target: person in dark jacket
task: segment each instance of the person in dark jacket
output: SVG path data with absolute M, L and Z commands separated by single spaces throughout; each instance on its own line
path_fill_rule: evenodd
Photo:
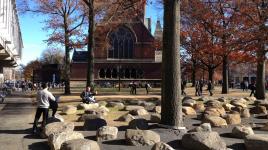
M 256 86 L 255 81 L 253 81 L 250 86 L 251 91 L 250 96 L 251 98 L 252 95 L 255 96 Z
M 57 113 L 58 106 L 58 102 L 60 98 L 61 97 L 57 96 L 55 98 L 56 100 L 55 101 L 49 100 L 50 106 L 51 111 L 52 109 L 52 117 L 55 117 L 56 111 Z
M 213 95 L 212 90 L 213 86 L 211 81 L 209 81 L 208 84 L 208 90 L 211 97 Z
M 86 104 L 91 103 L 95 103 L 95 98 L 93 97 L 97 94 L 97 90 L 96 92 L 92 92 L 91 89 L 91 88 L 92 87 L 88 86 L 85 91 L 83 91 L 80 95 L 81 99 L 82 97 L 82 102 L 84 103 L 88 103 Z

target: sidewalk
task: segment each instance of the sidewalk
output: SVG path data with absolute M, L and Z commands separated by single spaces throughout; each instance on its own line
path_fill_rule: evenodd
M 12 150 L 26 150 L 30 149 L 34 150 L 35 149 L 37 150 L 48 149 L 48 147 L 46 143 L 46 140 L 38 139 L 34 139 L 36 138 L 31 135 L 31 129 L 34 115 L 35 107 L 36 106 L 32 106 L 30 98 L 7 98 L 5 102 L 7 104 L 2 104 L 0 105 L 5 107 L 0 111 L 0 141 L 1 149 Z

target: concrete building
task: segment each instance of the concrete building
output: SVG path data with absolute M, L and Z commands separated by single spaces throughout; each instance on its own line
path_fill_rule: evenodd
M 22 51 L 23 45 L 20 27 L 16 8 L 16 4 L 15 0 L 0 0 L 0 81 L 2 81 L 3 83 L 4 77 L 4 68 L 13 68 L 17 66 L 22 54 Z

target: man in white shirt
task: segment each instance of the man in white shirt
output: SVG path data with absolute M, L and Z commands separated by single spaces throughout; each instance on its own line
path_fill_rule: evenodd
M 37 92 L 36 102 L 37 100 L 37 105 L 38 107 L 36 112 L 34 121 L 33 126 L 33 133 L 36 133 L 37 131 L 37 127 L 38 121 L 40 118 L 43 113 L 42 129 L 43 128 L 44 128 L 46 124 L 46 121 L 48 116 L 48 112 L 50 104 L 49 105 L 49 100 L 54 101 L 55 101 L 55 97 L 53 96 L 51 92 L 49 92 L 47 88 L 48 88 L 46 83 L 44 83 L 41 85 L 42 89 Z

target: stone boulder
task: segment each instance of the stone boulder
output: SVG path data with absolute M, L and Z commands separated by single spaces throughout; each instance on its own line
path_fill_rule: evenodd
M 160 114 L 161 112 L 161 106 L 156 106 L 153 108 L 153 112 L 158 113 Z
M 85 114 L 91 114 L 96 115 L 107 116 L 107 115 L 109 111 L 109 109 L 104 106 L 100 106 L 100 107 L 93 109 L 89 109 L 85 110 Z
M 124 109 L 125 111 L 129 111 L 141 109 L 146 109 L 142 106 L 134 105 L 129 105 L 124 107 L 126 108 Z
M 225 97 L 221 97 L 217 99 L 220 103 L 221 102 L 225 103 L 229 100 Z
M 191 132 L 212 132 L 212 129 L 210 123 L 204 123 L 199 126 L 193 129 Z
M 172 147 L 165 143 L 161 142 L 157 143 L 153 146 L 151 150 L 176 150 L 172 148 Z
M 249 118 L 250 117 L 250 113 L 249 109 L 245 108 L 246 109 L 242 109 L 240 114 L 242 118 Z
M 221 116 L 221 117 L 226 115 L 225 109 L 222 107 L 214 108 L 216 107 L 207 107 L 204 112 L 204 115 L 215 116 Z
M 147 110 L 143 109 L 134 109 L 136 110 L 132 110 L 128 113 L 135 116 L 139 116 L 148 115 L 149 114 Z
M 235 106 L 238 107 L 247 108 L 247 101 L 245 99 L 241 98 L 241 99 L 232 100 L 230 103 Z
M 144 119 L 134 119 L 130 121 L 128 126 L 130 129 L 134 129 L 147 130 L 149 128 L 148 121 Z
M 125 108 L 125 105 L 123 103 L 119 102 L 108 102 L 107 107 L 112 107 L 116 108 L 120 110 Z
M 254 134 L 254 133 L 253 129 L 249 126 L 240 125 L 235 127 L 232 129 L 232 136 L 243 139 L 248 135 L 250 135 Z
M 236 124 L 240 124 L 241 122 L 240 114 L 227 114 L 225 118 L 226 122 L 229 124 L 235 125 Z
M 98 130 L 100 127 L 107 126 L 107 124 L 106 120 L 105 120 L 101 118 L 97 118 L 93 119 L 89 118 L 86 118 L 84 124 L 84 130 L 89 131 L 87 130 L 91 131 L 94 130 Z
M 150 116 L 150 120 L 148 120 L 152 123 L 160 123 L 161 121 L 161 115 L 157 113 L 152 113 Z
M 222 140 L 217 132 L 193 132 L 191 133 L 190 133 L 183 135 L 182 139 L 182 143 L 183 147 L 184 147 L 190 150 L 225 150 L 227 149 L 226 144 L 224 141 L 225 140 Z
M 209 100 L 205 102 L 205 103 L 207 107 L 220 108 L 222 107 L 222 103 L 216 100 Z
M 254 134 L 246 136 L 246 138 L 244 140 L 246 149 L 249 150 L 267 150 L 268 146 L 268 135 L 266 134 Z
M 187 99 L 188 100 L 184 100 L 182 103 L 183 106 L 187 106 L 192 107 L 196 104 L 196 101 L 192 99 Z
M 191 107 L 187 106 L 183 106 L 182 108 L 182 112 L 186 115 L 196 115 L 196 111 Z
M 67 115 L 71 114 L 75 114 L 77 111 L 77 107 L 75 107 L 71 105 L 66 105 L 68 106 L 64 106 L 62 110 L 62 114 L 63 113 Z
M 257 106 L 265 106 L 267 110 L 268 108 L 268 100 L 256 100 L 255 102 L 254 100 L 254 105 Z
M 88 104 L 84 103 L 79 104 L 77 105 L 77 109 L 80 110 L 94 109 L 98 108 L 100 106 L 99 103 L 92 103 Z
M 76 132 L 70 131 L 72 132 L 67 132 L 53 133 L 48 136 L 48 142 L 50 146 L 51 150 L 59 150 L 61 147 L 62 143 L 66 142 L 67 141 L 77 139 L 84 139 L 84 138 L 83 134 L 79 133 L 80 132 Z
M 44 132 L 47 137 L 51 134 L 54 134 L 64 132 L 69 132 L 74 130 L 74 123 L 59 122 L 55 122 L 53 123 L 47 124 L 45 127 L 45 128 Z
M 186 96 L 182 98 L 182 102 L 189 100 L 193 100 L 193 98 L 188 96 Z
M 197 101 L 204 101 L 205 102 L 210 100 L 210 98 L 209 97 L 205 97 L 204 96 L 200 97 Z
M 100 148 L 97 142 L 95 141 L 84 139 L 76 139 L 74 140 L 70 140 L 63 143 L 62 144 L 60 150 L 100 150 Z
M 55 116 L 53 117 L 49 117 L 47 120 L 47 124 L 53 123 L 56 122 L 64 122 L 64 118 L 60 115 L 59 114 L 55 114 Z
M 227 111 L 231 111 L 235 106 L 231 104 L 227 103 L 225 103 L 224 105 L 223 103 L 223 108 Z
M 103 116 L 99 114 L 83 114 L 82 116 L 78 118 L 78 122 L 83 122 L 88 119 L 95 119 L 99 118 L 103 119 Z
M 196 111 L 201 112 L 202 112 L 206 109 L 203 103 L 196 103 L 193 107 Z
M 255 106 L 257 107 L 254 107 L 249 111 L 253 114 L 267 114 L 267 110 L 265 106 Z
M 117 121 L 121 121 L 128 122 L 136 118 L 130 114 L 129 115 L 128 113 L 118 118 Z
M 160 142 L 160 135 L 155 132 L 148 130 L 139 130 L 127 129 L 126 133 L 125 134 L 125 138 L 128 144 L 135 146 L 146 146 L 153 145 L 159 142 Z
M 106 106 L 108 103 L 105 101 L 98 101 L 99 106 Z
M 141 105 L 141 103 L 145 102 L 142 100 L 129 99 L 129 100 L 124 101 L 129 105 Z
M 261 126 L 261 130 L 266 131 L 268 131 L 268 121 L 262 128 Z
M 218 116 L 208 116 L 208 115 L 204 117 L 203 123 L 209 123 L 214 127 L 226 127 L 227 125 L 227 124 L 226 120 Z
M 116 127 L 106 126 L 104 126 L 100 128 L 97 130 L 97 136 L 96 134 L 97 140 L 98 141 L 102 141 L 113 140 L 117 138 L 118 130 L 118 128 Z
M 244 99 L 248 101 L 255 101 L 258 100 L 254 97 L 245 97 Z
M 77 109 L 80 110 L 86 110 L 87 108 L 87 104 L 85 103 L 81 103 L 77 105 Z

